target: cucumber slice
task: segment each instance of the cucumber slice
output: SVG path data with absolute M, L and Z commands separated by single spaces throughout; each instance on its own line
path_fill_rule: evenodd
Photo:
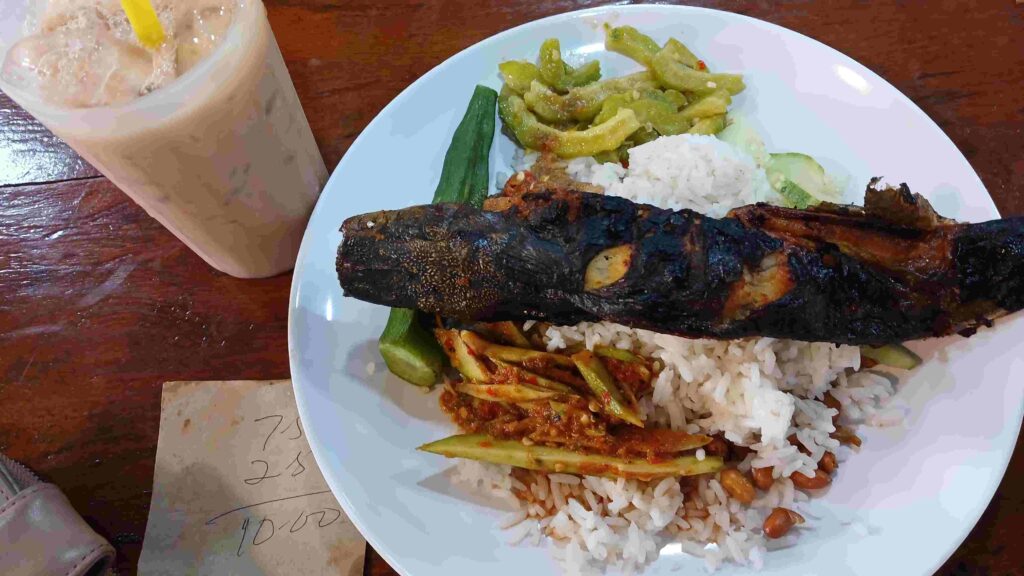
M 747 154 L 753 158 L 757 165 L 763 167 L 767 165 L 769 158 L 764 141 L 757 131 L 745 117 L 729 114 L 728 118 L 730 122 L 725 129 L 717 134 L 717 138 L 729 144 L 738 150 Z
M 799 153 L 776 153 L 769 155 L 766 170 L 770 184 L 790 206 L 802 209 L 823 202 L 841 202 L 841 195 L 820 164 L 810 156 Z

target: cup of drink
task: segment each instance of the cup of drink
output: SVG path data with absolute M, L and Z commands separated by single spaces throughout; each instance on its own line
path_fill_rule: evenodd
M 151 0 L 164 33 L 164 41 L 151 49 L 141 46 L 118 0 L 2 0 L 0 10 L 0 88 L 79 153 L 214 268 L 240 278 L 270 277 L 293 267 L 305 225 L 328 175 L 260 0 Z

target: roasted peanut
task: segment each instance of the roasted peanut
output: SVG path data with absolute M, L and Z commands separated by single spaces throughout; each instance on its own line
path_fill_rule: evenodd
M 813 476 L 807 476 L 799 472 L 794 472 L 790 477 L 795 487 L 805 490 L 814 490 L 823 488 L 829 485 L 831 481 L 830 476 L 821 469 L 816 469 Z
M 742 461 L 745 457 L 753 451 L 749 448 L 741 445 L 729 443 L 729 451 L 732 458 L 737 461 Z
M 829 436 L 832 438 L 838 440 L 845 445 L 852 445 L 858 447 L 860 447 L 862 443 L 861 439 L 849 428 L 838 426 L 835 431 Z
M 776 507 L 769 515 L 766 519 L 763 525 L 764 536 L 773 539 L 782 538 L 795 525 L 803 524 L 805 520 L 800 514 L 786 508 Z
M 769 490 L 772 486 L 774 482 L 773 473 L 773 467 L 764 467 L 762 468 L 752 468 L 753 482 L 760 490 L 765 491 Z
M 810 455 L 810 452 L 798 438 L 796 434 L 792 434 L 787 438 L 790 444 L 797 447 L 800 452 L 806 455 Z
M 721 471 L 720 476 L 720 482 L 727 493 L 734 499 L 744 504 L 750 505 L 756 497 L 756 491 L 754 486 L 750 480 L 743 474 L 735 468 L 728 468 Z
M 819 468 L 828 474 L 832 474 L 837 469 L 838 465 L 835 455 L 831 452 L 825 452 L 819 462 Z
M 723 457 L 723 459 L 727 459 L 729 451 L 729 444 L 719 435 L 713 436 L 711 442 L 703 447 L 707 455 Z
M 823 403 L 829 408 L 834 409 L 838 412 L 832 417 L 833 424 L 837 426 L 840 418 L 842 409 L 840 403 L 830 392 L 825 392 L 823 399 Z

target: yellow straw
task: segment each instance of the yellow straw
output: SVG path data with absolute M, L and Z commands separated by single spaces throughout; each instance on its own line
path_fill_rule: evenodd
M 120 0 L 121 5 L 125 12 L 132 28 L 140 42 L 144 46 L 151 49 L 156 49 L 164 42 L 165 34 L 153 6 L 149 0 Z

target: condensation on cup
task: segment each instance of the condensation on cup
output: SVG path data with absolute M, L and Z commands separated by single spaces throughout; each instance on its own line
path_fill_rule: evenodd
M 212 266 L 235 277 L 250 278 L 273 276 L 293 267 L 305 225 L 328 175 L 314 140 L 260 0 L 154 0 L 154 4 L 168 39 L 158 50 L 143 49 L 136 40 L 118 0 L 3 0 L 0 10 L 0 48 L 3 59 L 0 88 L 66 142 Z

